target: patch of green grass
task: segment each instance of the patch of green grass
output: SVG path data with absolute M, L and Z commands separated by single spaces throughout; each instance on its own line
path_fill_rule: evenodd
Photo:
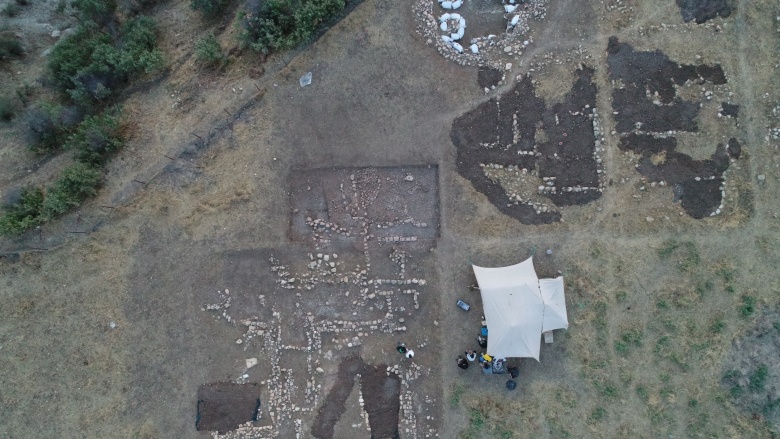
M 729 283 L 733 281 L 734 279 L 735 274 L 733 270 L 724 267 L 720 267 L 716 272 L 717 275 L 721 277 L 724 281 L 724 282 Z
M 484 415 L 481 410 L 475 409 L 470 409 L 470 428 L 473 429 L 479 430 L 483 428 L 485 424 L 485 419 Z
M 606 410 L 602 407 L 596 407 L 591 413 L 588 418 L 589 422 L 592 423 L 596 423 L 601 421 L 605 419 L 606 417 Z
M 748 317 L 754 313 L 756 304 L 756 300 L 753 296 L 747 295 L 743 295 L 741 299 L 742 303 L 739 309 L 741 317 Z
M 678 260 L 678 267 L 681 271 L 686 272 L 699 265 L 701 261 L 701 259 L 695 244 L 691 241 L 684 241 L 668 240 L 662 244 L 658 251 L 658 254 L 661 259 L 669 259 L 673 254 L 680 253 L 681 259 Z
M 777 330 L 780 330 L 780 321 L 777 321 L 773 323 L 773 328 Z
M 602 330 L 606 329 L 607 325 L 607 316 L 608 306 L 606 302 L 600 301 L 594 304 L 595 317 L 594 321 L 594 325 L 597 329 Z
M 768 376 L 769 371 L 767 366 L 762 364 L 755 371 L 750 374 L 748 378 L 749 382 L 748 388 L 752 393 L 763 391 L 765 388 Z
M 665 310 L 669 308 L 669 306 L 665 299 L 659 299 L 656 303 L 656 308 L 660 310 Z
M 627 299 L 627 292 L 623 291 L 618 291 L 615 296 L 616 300 L 618 303 L 622 303 L 626 301 Z
M 6 121 L 10 121 L 14 119 L 15 115 L 15 107 L 12 100 L 7 98 L 0 98 L 0 120 Z
M 707 293 L 711 292 L 714 288 L 714 284 L 709 280 L 705 280 L 707 281 L 699 282 L 697 285 L 697 293 L 701 296 L 699 297 L 704 297 L 706 293 Z
M 627 355 L 631 348 L 638 347 L 642 345 L 643 334 L 641 330 L 632 328 L 623 331 L 620 335 L 620 339 L 615 341 L 614 344 L 615 349 L 620 355 Z
M 635 390 L 636 390 L 637 395 L 642 401 L 647 402 L 648 402 L 649 398 L 649 394 L 647 389 L 643 386 L 637 386 Z
M 710 325 L 709 331 L 713 334 L 721 334 L 724 330 L 726 325 L 724 321 L 722 319 L 718 318 Z
M 681 245 L 678 241 L 674 240 L 668 240 L 663 243 L 661 247 L 658 251 L 658 254 L 661 259 L 665 259 L 671 256 Z
M 450 398 L 450 405 L 453 407 L 457 407 L 460 403 L 462 395 L 465 393 L 465 386 L 458 384 L 453 387 L 452 392 Z

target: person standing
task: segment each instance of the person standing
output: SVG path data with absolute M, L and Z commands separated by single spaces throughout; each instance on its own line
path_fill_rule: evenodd
M 468 369 L 469 365 L 469 362 L 464 358 L 460 356 L 458 356 L 457 361 L 457 365 L 462 369 Z

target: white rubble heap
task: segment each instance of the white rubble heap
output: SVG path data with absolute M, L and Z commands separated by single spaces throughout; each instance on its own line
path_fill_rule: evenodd
M 278 287 L 292 291 L 306 304 L 306 292 L 315 289 L 321 284 L 343 286 L 344 296 L 351 305 L 353 319 L 329 319 L 307 312 L 298 320 L 293 312 L 284 313 L 272 308 L 273 321 L 263 322 L 257 316 L 234 317 L 229 312 L 235 294 L 226 289 L 217 292 L 219 302 L 204 306 L 200 310 L 214 313 L 215 318 L 246 327 L 246 331 L 236 342 L 252 355 L 265 360 L 256 365 L 249 361 L 233 382 L 246 383 L 249 379 L 249 367 L 253 367 L 251 373 L 266 377 L 258 382 L 268 388 L 268 395 L 262 402 L 261 412 L 266 413 L 271 425 L 256 426 L 251 421 L 225 434 L 211 433 L 213 439 L 267 439 L 280 437 L 281 425 L 292 425 L 298 439 L 309 437 L 310 423 L 323 399 L 322 388 L 326 372 L 320 365 L 335 358 L 331 350 L 323 351 L 323 336 L 337 351 L 359 347 L 366 338 L 376 333 L 392 334 L 406 331 L 404 315 L 413 311 L 403 304 L 419 309 L 419 296 L 427 283 L 423 278 L 406 278 L 405 266 L 408 255 L 399 245 L 410 245 L 418 240 L 416 236 L 375 237 L 370 231 L 401 224 L 424 228 L 429 226 L 410 217 L 375 220 L 369 219 L 367 211 L 377 194 L 371 190 L 359 191 L 353 174 L 350 184 L 356 196 L 353 203 L 344 202 L 342 207 L 352 213 L 352 218 L 359 221 L 358 231 L 322 220 L 306 218 L 319 251 L 328 245 L 333 235 L 356 236 L 364 242 L 363 264 L 350 270 L 336 252 L 308 253 L 309 262 L 298 272 L 270 256 L 271 271 L 276 274 Z M 388 367 L 388 375 L 395 372 L 401 381 L 400 407 L 401 413 L 399 428 L 404 438 L 413 439 L 439 437 L 432 418 L 418 419 L 421 413 L 430 412 L 435 400 L 427 395 L 420 395 L 420 386 L 412 382 L 431 373 L 412 361 Z M 396 272 L 373 277 L 368 244 L 371 240 L 392 245 L 390 259 L 397 268 Z M 283 359 L 288 352 L 305 353 L 306 382 L 295 382 L 290 362 Z M 284 343 L 281 328 L 299 324 L 305 330 L 306 344 L 301 347 Z M 358 401 L 365 424 L 352 426 L 370 431 L 368 416 L 363 407 L 363 396 L 361 392 Z M 368 319 L 359 316 L 384 311 L 384 317 Z M 267 297 L 260 294 L 260 304 L 265 307 Z M 428 343 L 426 339 L 416 347 L 422 348 Z M 293 367 L 302 368 L 303 364 L 296 363 Z
M 435 46 L 441 55 L 461 65 L 478 66 L 488 66 L 501 70 L 505 69 L 506 61 L 502 56 L 520 57 L 528 46 L 534 42 L 528 34 L 530 29 L 529 24 L 530 19 L 543 20 L 546 16 L 546 5 L 548 0 L 528 0 L 521 3 L 519 0 L 495 0 L 497 13 L 503 11 L 507 22 L 506 30 L 498 35 L 476 35 L 466 40 L 466 26 L 467 12 L 463 11 L 462 14 L 448 12 L 461 6 L 460 2 L 424 0 L 417 0 L 414 5 L 414 12 L 418 22 L 417 30 L 426 38 L 427 44 Z

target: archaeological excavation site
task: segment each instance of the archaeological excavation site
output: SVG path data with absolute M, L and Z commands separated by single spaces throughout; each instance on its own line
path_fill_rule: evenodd
M 272 439 L 774 438 L 780 435 L 780 216 L 780 46 L 780 3 L 773 0 L 260 0 L 8 0 L 0 4 L 0 385 L 0 438 Z

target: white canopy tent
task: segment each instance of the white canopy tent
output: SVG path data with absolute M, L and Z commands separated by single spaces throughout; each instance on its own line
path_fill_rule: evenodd
M 541 333 L 556 329 L 568 328 L 568 323 L 565 302 L 563 278 L 547 279 L 539 279 L 534 269 L 532 257 L 520 263 L 507 267 L 489 268 L 472 265 L 482 294 L 485 317 L 489 331 L 487 351 L 489 355 L 500 358 L 515 357 L 529 357 L 539 360 Z

